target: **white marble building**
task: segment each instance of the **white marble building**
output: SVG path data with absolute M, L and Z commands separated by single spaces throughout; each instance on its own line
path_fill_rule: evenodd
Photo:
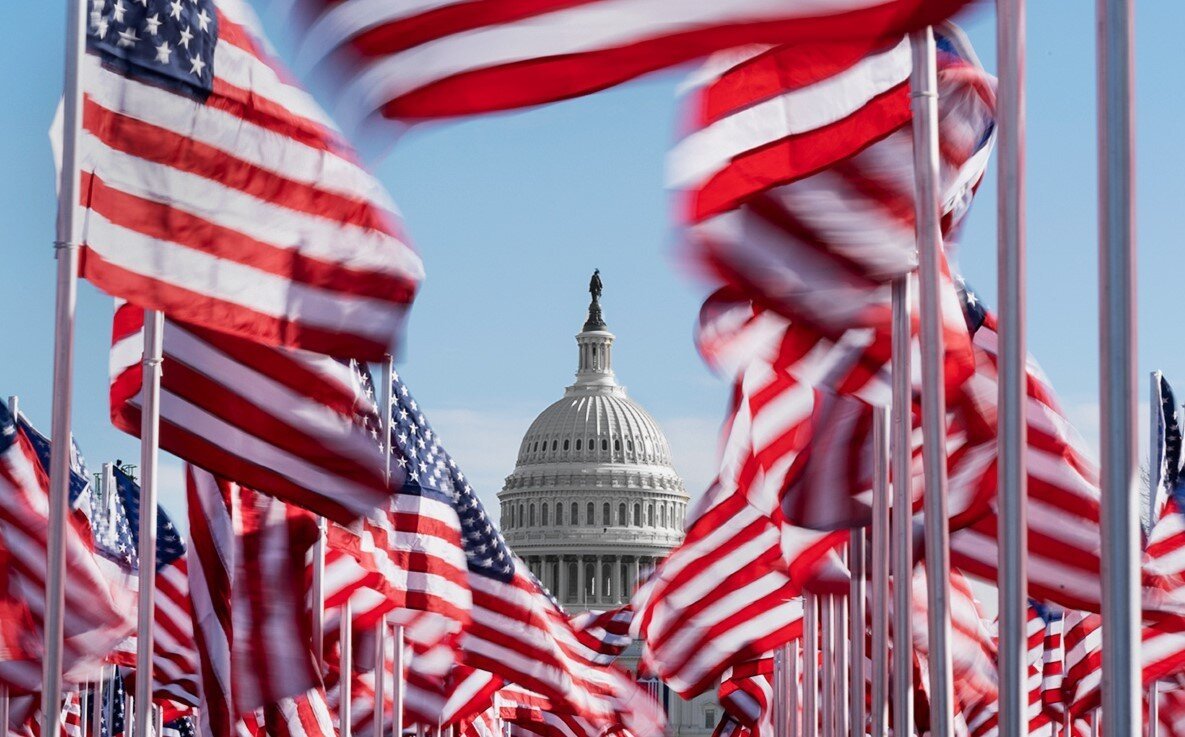
M 618 385 L 612 367 L 613 334 L 607 331 L 595 290 L 588 318 L 578 336 L 578 367 L 575 384 L 536 418 L 523 438 L 514 469 L 500 493 L 501 525 L 506 541 L 569 612 L 615 608 L 628 601 L 636 582 L 681 540 L 688 496 L 672 464 L 669 444 L 655 420 Z M 670 735 L 693 736 L 710 735 L 721 713 L 713 692 L 686 703 L 664 688 L 660 689 L 668 714 Z M 635 643 L 618 664 L 635 671 L 641 648 Z

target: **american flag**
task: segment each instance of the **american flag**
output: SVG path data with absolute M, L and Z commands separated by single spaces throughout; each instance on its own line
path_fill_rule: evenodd
M 310 513 L 237 485 L 231 492 L 231 503 L 237 507 L 232 515 L 237 521 L 234 570 L 231 591 L 231 660 L 232 690 L 237 711 L 243 713 L 310 692 L 321 684 L 311 652 L 312 631 L 307 605 L 306 560 L 310 549 L 320 534 L 316 521 Z
M 1060 724 L 1064 721 L 1066 713 L 1062 690 L 1064 678 L 1065 659 L 1064 634 L 1065 617 L 1063 612 L 1047 607 L 1041 607 L 1042 618 L 1045 622 L 1044 647 L 1041 665 L 1041 699 L 1043 712 L 1056 724 Z
M 42 649 L 48 540 L 48 480 L 27 437 L 18 428 L 6 405 L 0 408 L 0 550 L 5 551 L 5 616 L 2 623 L 4 652 L 0 654 L 0 675 L 21 690 L 38 690 L 36 673 L 40 670 L 39 655 Z M 66 573 L 65 588 L 63 668 L 65 674 L 82 679 L 133 628 L 134 613 L 131 592 L 121 587 L 114 587 L 104 578 L 90 545 L 80 528 L 68 523 L 62 545 Z
M 1152 440 L 1161 466 L 1159 487 L 1151 490 L 1157 499 L 1158 518 L 1150 521 L 1151 526 L 1145 551 L 1144 568 L 1149 584 L 1171 593 L 1185 587 L 1185 485 L 1181 464 L 1182 444 L 1179 412 L 1173 392 L 1166 379 L 1161 375 L 1158 388 L 1160 400 L 1156 409 L 1159 415 L 1158 432 Z
M 335 726 L 337 722 L 336 715 L 330 710 L 324 688 L 316 687 L 305 693 L 284 698 L 264 708 L 264 724 L 267 737 L 335 737 L 338 733 Z
M 71 445 L 69 495 L 71 507 L 75 509 L 87 510 L 92 501 L 91 476 L 77 443 L 72 438 Z M 49 438 L 40 433 L 21 413 L 16 420 L 21 432 L 27 440 L 37 457 L 40 468 L 47 470 L 50 466 L 51 443 Z
M 773 686 L 775 663 L 773 655 L 733 665 L 722 675 L 718 692 L 719 701 L 726 713 L 752 734 L 767 737 L 775 734 L 772 720 L 774 700 Z
M 635 629 L 647 643 L 645 657 L 659 676 L 678 692 L 689 696 L 710 687 L 728 666 L 758 658 L 799 633 L 791 626 L 800 605 L 795 599 L 807 584 L 847 588 L 847 573 L 833 549 L 847 539 L 847 531 L 824 532 L 802 528 L 784 515 L 783 496 L 789 474 L 810 443 L 816 391 L 779 366 L 780 348 L 788 323 L 775 315 L 768 322 L 741 320 L 736 335 L 714 334 L 714 346 L 729 345 L 729 365 L 735 372 L 732 404 L 724 426 L 719 476 L 690 515 L 685 539 L 662 563 L 634 597 Z M 781 329 L 765 330 L 771 323 Z
M 165 510 L 158 506 L 156 512 L 157 536 L 156 594 L 154 598 L 152 667 L 154 698 L 175 700 L 191 706 L 198 705 L 198 657 L 192 621 L 186 543 Z M 140 486 L 124 469 L 113 468 L 114 489 L 109 507 L 95 512 L 93 523 L 96 552 L 117 564 L 134 584 L 138 585 L 139 551 Z M 128 667 L 135 666 L 136 638 L 132 637 L 120 646 L 115 661 Z
M 462 524 L 452 500 L 456 490 L 451 472 L 457 466 L 440 445 L 439 438 L 425 418 L 423 412 L 397 373 L 393 373 L 390 397 L 392 466 L 402 484 L 386 506 L 347 525 L 332 524 L 328 527 L 325 572 L 326 605 L 332 609 L 351 599 L 355 621 L 361 626 L 368 626 L 380 615 L 395 609 L 438 614 L 445 629 L 457 632 L 469 621 L 470 597 L 466 556 L 462 546 Z M 377 402 L 369 373 L 357 367 L 360 385 L 371 403 Z M 377 432 L 382 429 L 377 415 L 367 418 Z
M 341 104 L 361 118 L 377 112 L 389 118 L 415 119 L 470 114 L 532 105 L 594 92 L 668 66 L 679 64 L 716 51 L 749 43 L 789 43 L 883 38 L 935 23 L 957 11 L 966 0 L 863 0 L 804 4 L 751 0 L 733 0 L 727 3 L 699 3 L 692 0 L 581 0 L 523 5 L 505 0 L 486 0 L 476 4 L 454 0 L 413 7 L 353 0 L 338 2 L 312 0 L 305 5 L 310 13 L 304 55 L 314 61 L 331 54 L 348 54 L 351 68 L 341 95 Z
M 888 336 L 889 281 L 915 269 L 914 180 L 908 82 L 911 58 L 908 43 L 899 37 L 869 53 L 868 46 L 795 45 L 730 53 L 709 61 L 697 77 L 690 133 L 673 149 L 669 165 L 671 185 L 684 189 L 691 201 L 686 217 L 688 254 L 713 277 L 740 290 L 747 297 L 836 339 L 850 328 L 878 328 Z M 978 66 L 971 48 L 955 28 L 940 32 L 939 132 L 942 157 L 940 190 L 947 236 L 961 219 L 984 172 L 994 139 L 994 81 Z M 958 330 L 958 301 L 949 289 L 943 307 L 951 316 L 946 333 L 948 352 L 968 351 L 965 331 Z
M 233 632 L 231 607 L 236 538 L 232 514 L 232 484 L 187 464 L 187 502 L 192 549 L 189 566 L 189 585 L 191 594 L 194 638 L 200 667 L 198 729 L 202 737 L 220 737 L 231 734 L 236 718 L 233 700 L 231 664 L 231 647 Z
M 404 241 L 393 204 L 308 94 L 297 86 L 267 51 L 251 10 L 242 0 L 115 0 L 91 0 L 85 64 L 80 163 L 83 176 L 81 205 L 86 209 L 81 274 L 104 291 L 181 320 L 269 344 L 301 348 L 328 354 L 379 360 L 400 329 L 422 275 L 421 260 Z
M 365 419 L 377 412 L 347 363 L 306 351 L 270 347 L 168 319 L 164 329 L 160 429 L 160 448 L 220 476 L 344 523 L 387 503 L 390 497 L 377 438 L 366 428 Z M 115 309 L 110 366 L 110 406 L 113 424 L 130 435 L 139 436 L 142 384 L 143 310 L 125 302 Z
M 1152 509 L 1160 509 L 1177 487 L 1182 477 L 1182 432 L 1180 412 L 1172 387 L 1162 373 L 1157 376 L 1156 393 L 1153 409 L 1157 430 L 1153 438 L 1155 458 L 1159 468 L 1156 477 L 1160 484 L 1149 492 L 1153 495 Z M 1149 519 L 1147 525 L 1150 530 L 1156 523 L 1156 519 Z
M 194 724 L 193 719 L 189 717 L 182 718 L 165 723 L 162 727 L 161 737 L 197 737 L 197 733 Z

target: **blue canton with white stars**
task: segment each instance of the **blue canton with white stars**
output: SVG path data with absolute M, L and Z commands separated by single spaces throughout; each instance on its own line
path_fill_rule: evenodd
M 69 498 L 72 507 L 77 507 L 90 488 L 90 475 L 75 442 L 72 447 L 70 467 Z M 50 467 L 51 447 L 51 441 L 38 431 L 22 416 L 19 420 L 20 428 L 36 454 L 40 465 L 47 474 Z
M 93 528 L 96 551 L 117 564 L 124 570 L 133 573 L 138 571 L 140 488 L 133 478 L 121 469 L 114 469 L 116 494 L 106 505 L 97 505 L 106 508 L 94 510 Z M 185 554 L 186 548 L 184 540 L 164 510 L 157 505 L 157 570 L 159 571 Z
M 100 733 L 101 737 L 119 737 L 123 735 L 125 730 L 125 694 L 121 669 L 116 668 L 116 677 L 103 683 L 102 694 L 101 726 Z
M 404 475 L 403 494 L 438 495 L 452 504 L 460 520 L 462 542 L 470 571 L 486 577 L 508 582 L 514 578 L 514 563 L 508 547 L 459 467 L 439 443 L 439 438 L 432 429 L 415 400 L 397 374 L 393 374 L 392 391 L 392 454 L 393 470 Z
M 964 316 L 968 331 L 973 336 L 983 324 L 987 316 L 987 308 L 972 289 L 961 277 L 955 277 L 955 284 L 956 290 L 963 308 Z
M 87 48 L 101 56 L 104 65 L 132 78 L 157 85 L 204 101 L 213 89 L 214 69 L 214 53 L 218 37 L 218 20 L 213 0 L 89 0 Z

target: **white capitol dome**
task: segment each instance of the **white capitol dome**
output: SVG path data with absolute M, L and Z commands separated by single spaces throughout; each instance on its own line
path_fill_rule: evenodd
M 618 385 L 612 367 L 613 338 L 602 318 L 599 303 L 595 298 L 582 331 L 577 335 L 578 367 L 575 384 L 535 419 L 521 442 L 515 468 L 499 494 L 505 540 L 566 608 L 572 609 L 601 608 L 626 602 L 637 580 L 682 539 L 682 523 L 688 499 L 681 480 L 672 465 L 670 447 L 656 421 Z
M 602 318 L 599 302 L 599 278 L 594 275 L 588 318 L 576 339 L 579 359 L 574 383 L 535 419 L 522 440 L 514 468 L 500 493 L 502 530 L 507 543 L 568 611 L 612 609 L 628 601 L 638 580 L 683 539 L 683 522 L 689 497 L 672 464 L 671 449 L 657 422 L 617 383 L 612 367 L 613 336 Z M 686 702 L 656 682 L 649 682 L 668 713 L 668 734 L 674 737 L 709 737 L 721 712 L 712 691 Z M 632 644 L 617 663 L 636 672 L 641 652 L 639 643 Z

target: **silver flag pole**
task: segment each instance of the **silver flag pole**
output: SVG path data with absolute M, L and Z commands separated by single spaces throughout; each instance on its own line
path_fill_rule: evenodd
M 799 717 L 800 708 L 799 689 L 799 641 L 795 640 L 786 645 L 787 659 L 788 699 L 787 703 L 789 724 L 788 729 L 789 737 L 800 737 L 801 731 Z
M 848 602 L 844 596 L 836 594 L 833 598 L 833 618 L 834 622 L 832 635 L 833 641 L 833 683 L 835 714 L 833 730 L 835 737 L 846 737 L 849 723 L 849 698 L 848 679 L 849 675 L 848 648 Z
M 997 51 L 1000 80 L 998 89 L 1000 141 L 998 204 L 998 291 L 999 295 L 998 476 L 1000 515 L 998 550 L 999 582 L 999 721 L 1001 737 L 1021 737 L 1028 734 L 1026 677 L 1027 553 L 1025 402 L 1026 398 L 1025 261 L 1025 93 L 1024 86 L 1025 0 L 997 0 Z
M 875 406 L 873 420 L 873 500 L 870 542 L 871 582 L 871 605 L 874 616 L 870 617 L 871 633 L 871 696 L 868 733 L 873 737 L 887 737 L 888 731 L 889 672 L 888 653 L 889 634 L 888 613 L 888 590 L 890 549 L 889 538 L 889 417 L 887 408 Z M 853 622 L 860 622 L 853 613 Z
M 352 675 L 353 671 L 352 634 L 352 608 L 348 597 L 340 609 L 339 634 L 339 692 L 340 696 L 339 715 L 339 737 L 351 737 L 352 731 Z
M 1132 0 L 1097 0 L 1098 96 L 1100 349 L 1102 589 L 1101 615 L 1105 624 L 1102 641 L 1102 733 L 1109 736 L 1140 733 L 1139 609 L 1137 567 L 1138 541 L 1137 480 L 1136 379 L 1135 228 L 1134 209 L 1133 6 Z
M 386 616 L 381 616 L 376 627 L 375 691 L 373 737 L 384 737 L 384 701 L 386 666 L 386 643 L 387 627 Z M 391 395 L 393 375 L 393 357 L 388 353 L 383 363 L 382 384 L 379 393 L 382 416 L 382 444 L 384 460 L 384 478 L 389 486 L 391 478 L 391 460 L 392 450 L 391 427 Z M 402 673 L 398 672 L 392 675 L 396 680 L 395 689 L 399 690 L 398 680 L 402 678 Z
M 786 704 L 788 700 L 787 667 L 787 647 L 783 645 L 776 648 L 773 652 L 773 680 L 772 684 L 773 708 L 773 729 L 774 737 L 788 737 L 788 724 Z
M 849 552 L 849 566 L 851 573 L 849 605 L 850 678 L 848 689 L 851 737 L 863 737 L 867 734 L 865 709 L 866 655 L 866 566 L 865 531 L 862 527 L 852 530 Z
M 51 440 L 52 445 L 49 473 L 49 518 L 45 599 L 42 687 L 42 734 L 57 735 L 61 732 L 62 656 L 65 563 L 64 544 L 70 473 L 71 411 L 77 281 L 79 230 L 76 216 L 80 181 L 78 147 L 81 131 L 83 58 L 86 27 L 86 0 L 67 0 L 66 9 L 62 154 L 58 188 L 58 205 L 55 230 L 56 275 Z
M 927 567 L 930 699 L 930 734 L 934 737 L 953 737 L 953 680 L 950 647 L 949 538 L 946 503 L 946 423 L 943 362 L 943 341 L 940 308 L 940 262 L 943 246 L 939 220 L 936 52 L 933 29 L 927 28 L 910 34 L 913 63 L 911 75 L 916 203 L 916 223 L 919 257 L 920 337 L 924 486 L 924 527 L 926 563 Z
M 157 474 L 158 468 L 160 390 L 164 320 L 161 312 L 154 310 L 145 310 L 143 332 L 144 338 L 141 404 L 141 449 L 138 560 L 138 620 L 136 650 L 135 702 L 140 712 L 135 716 L 135 737 L 148 737 L 153 720 L 153 655 L 156 578 L 157 508 L 158 501 Z
M 892 283 L 892 386 L 891 435 L 890 439 L 892 495 L 891 536 L 893 591 L 892 671 L 893 697 L 893 736 L 906 737 L 913 734 L 913 687 L 911 589 L 913 563 L 912 546 L 912 419 L 910 310 L 909 281 L 900 277 Z
M 807 592 L 804 596 L 803 633 L 803 714 L 802 737 L 818 737 L 819 647 L 819 628 L 818 597 Z
M 836 708 L 834 686 L 834 627 L 833 610 L 835 603 L 835 597 L 829 593 L 819 597 L 819 622 L 821 667 L 820 671 L 821 699 L 820 715 L 822 728 L 821 733 L 822 737 L 835 737 L 835 716 Z
M 1163 469 L 1158 447 L 1158 436 L 1163 432 L 1159 407 L 1162 372 L 1158 370 L 1150 373 L 1150 411 L 1149 462 L 1149 494 L 1147 523 L 1145 528 L 1149 536 L 1157 520 L 1158 504 L 1158 493 L 1163 480 L 1162 475 Z M 1153 682 L 1147 689 L 1147 737 L 1159 737 L 1159 691 L 1157 682 Z

